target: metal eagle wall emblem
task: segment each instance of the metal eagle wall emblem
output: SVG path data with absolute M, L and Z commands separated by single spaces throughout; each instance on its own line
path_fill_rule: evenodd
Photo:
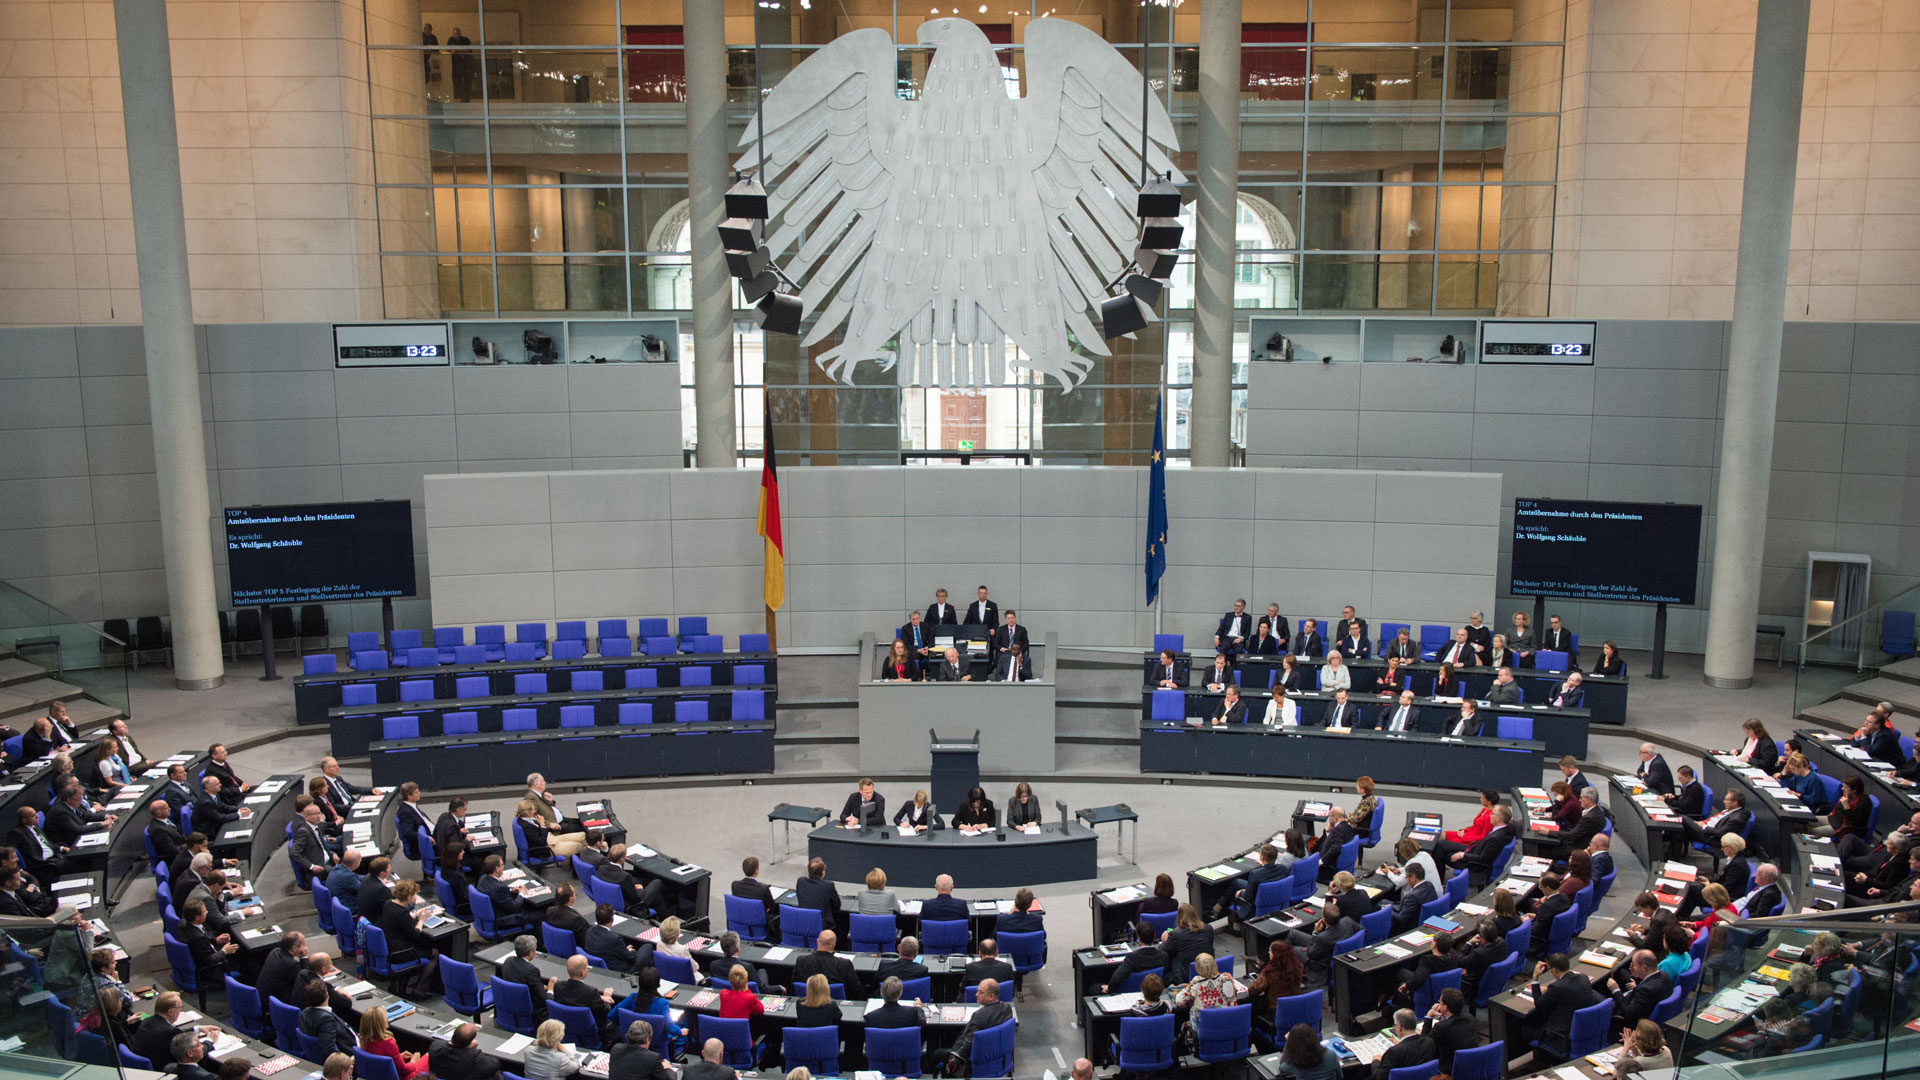
M 760 125 L 749 126 L 737 168 L 758 172 L 769 194 L 766 248 L 800 289 L 799 298 L 817 319 L 803 343 L 842 339 L 816 359 L 833 378 L 849 382 L 860 361 L 915 363 L 913 385 L 966 386 L 1003 382 L 1007 363 L 1031 368 L 1070 389 L 1085 376 L 1095 355 L 1110 355 L 1089 312 L 1110 296 L 1115 272 L 1128 265 L 1141 234 L 1134 206 L 1146 152 L 1146 169 L 1180 182 L 1169 155 L 1178 150 L 1172 125 L 1160 101 L 1142 93 L 1142 75 L 1099 35 L 1065 19 L 1038 19 L 1028 25 L 1024 39 L 1027 97 L 1011 98 L 996 48 L 972 21 L 946 17 L 922 24 L 916 40 L 935 49 L 917 100 L 900 98 L 894 42 L 882 29 L 862 29 L 838 38 L 801 63 L 765 98 Z

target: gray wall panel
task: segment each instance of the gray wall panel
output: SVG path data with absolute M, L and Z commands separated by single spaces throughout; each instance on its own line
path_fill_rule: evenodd
M 1258 517 L 1288 520 L 1312 517 L 1323 520 L 1372 521 L 1374 513 L 1377 474 L 1366 471 L 1319 469 L 1266 469 L 1255 473 L 1255 511 Z
M 88 477 L 0 480 L 0 507 L 5 507 L 5 520 L 21 523 L 30 522 L 52 528 L 87 525 L 94 523 L 94 493 Z
M 455 413 L 452 368 L 383 368 L 358 370 L 350 369 L 334 371 L 336 403 L 341 416 L 380 417 L 412 417 Z
M 56 378 L 71 378 L 79 374 L 75 327 L 38 327 L 11 331 L 7 341 L 9 350 L 6 362 L 6 376 L 11 379 Z
M 215 372 L 284 371 L 329 371 L 333 369 L 333 337 L 331 324 L 280 324 L 260 323 L 210 325 L 199 329 L 204 336 L 208 368 Z
M 458 458 L 464 463 L 485 461 L 491 459 L 572 458 L 568 416 L 531 413 L 463 414 L 457 417 Z
M 555 522 L 577 522 L 588 523 L 655 520 L 668 503 L 671 488 L 665 473 L 596 472 L 552 475 L 549 494 L 552 517 Z
M 456 426 L 454 416 L 428 415 L 409 418 L 405 423 L 394 423 L 390 418 L 370 417 L 344 417 L 335 421 L 341 464 L 370 464 L 404 462 L 432 462 L 449 463 L 455 461 Z
M 85 408 L 85 423 L 92 425 L 150 424 L 151 417 L 147 391 L 147 381 L 144 375 L 84 377 L 78 380 Z
M 71 329 L 77 352 L 77 375 L 86 376 L 143 375 L 145 370 L 143 331 L 139 326 L 86 326 Z M 32 330 L 8 330 L 5 339 L 10 347 L 19 340 L 14 334 L 39 332 Z M 204 353 L 201 359 L 201 369 L 205 370 Z
M 124 521 L 159 521 L 157 479 L 153 473 L 92 477 L 88 482 L 92 492 L 93 521 L 102 523 Z
M 220 372 L 212 376 L 213 410 L 211 418 L 219 420 L 265 420 L 307 418 L 331 418 L 337 415 L 334 374 L 332 370 L 283 372 Z
M 552 527 L 553 565 L 556 570 L 591 570 L 671 568 L 671 524 L 665 521 L 556 521 Z
M 76 426 L 83 423 L 82 396 L 76 379 L 11 379 L 7 394 L 0 396 L 0 430 L 28 430 Z
M 1474 416 L 1468 412 L 1369 411 L 1358 414 L 1358 451 L 1363 456 L 1462 459 L 1470 459 L 1473 452 Z
M 569 393 L 565 370 L 546 366 L 503 365 L 499 366 L 461 366 L 453 368 L 456 411 L 462 414 L 498 413 L 564 413 L 568 411 Z

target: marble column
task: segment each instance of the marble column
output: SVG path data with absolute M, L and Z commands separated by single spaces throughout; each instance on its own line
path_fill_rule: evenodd
M 717 229 L 724 216 L 724 194 L 729 182 L 728 135 L 725 115 L 727 56 L 723 5 L 709 0 L 683 0 L 689 195 L 691 228 L 691 279 L 697 451 L 694 463 L 700 468 L 732 468 L 736 466 L 732 287 Z
M 1198 181 L 1194 242 L 1196 266 L 1195 337 L 1189 433 L 1193 467 L 1225 467 L 1230 465 L 1231 393 L 1233 356 L 1235 229 L 1240 139 L 1240 77 L 1242 0 L 1206 0 L 1200 11 L 1198 130 L 1196 154 Z
M 190 288 L 166 6 L 163 0 L 113 0 L 131 194 L 131 204 L 165 567 L 173 638 L 174 682 L 180 689 L 211 689 L 225 682 L 215 595 L 210 505 L 195 334 Z
M 1761 569 L 1767 514 L 1810 7 L 1809 0 L 1759 0 L 1733 310 L 1730 333 L 1727 390 L 1722 436 L 1704 680 L 1710 686 L 1742 689 L 1752 683 Z

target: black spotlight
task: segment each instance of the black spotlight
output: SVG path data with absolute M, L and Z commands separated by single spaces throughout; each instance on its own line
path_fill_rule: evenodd
M 1111 297 L 1101 302 L 1100 311 L 1103 337 L 1108 339 L 1131 335 L 1148 326 L 1150 312 L 1131 291 L 1124 291 L 1119 295 Z
M 755 177 L 740 175 L 725 194 L 725 208 L 727 217 L 756 220 L 765 220 L 770 217 L 768 196 L 762 184 Z
M 1136 216 L 1144 219 L 1177 217 L 1180 210 L 1180 199 L 1178 189 L 1166 176 L 1156 176 L 1145 184 L 1140 191 L 1138 198 Z
M 799 333 L 803 311 L 803 304 L 797 295 L 775 291 L 763 296 L 756 305 L 756 321 L 760 328 L 768 332 L 795 335 Z
M 1144 276 L 1157 280 L 1164 281 L 1169 279 L 1177 266 L 1178 256 L 1175 251 L 1145 247 L 1138 247 L 1133 254 L 1133 260 Z
M 724 248 L 741 251 L 750 251 L 763 246 L 764 221 L 760 219 L 729 217 L 720 224 L 719 229 Z
M 741 288 L 744 299 L 749 303 L 756 303 L 769 294 L 775 291 L 779 283 L 779 276 L 770 269 L 741 282 Z
M 770 251 L 764 244 L 750 250 L 740 250 L 728 249 L 724 252 L 731 276 L 744 280 L 752 279 L 766 272 L 771 262 Z
M 1172 217 L 1147 218 L 1143 223 L 1140 246 L 1149 249 L 1172 250 L 1180 247 L 1183 234 L 1183 228 L 1177 219 Z

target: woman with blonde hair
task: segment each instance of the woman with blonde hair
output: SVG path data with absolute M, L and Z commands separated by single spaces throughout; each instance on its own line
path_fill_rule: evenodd
M 428 1063 L 424 1055 L 401 1051 L 391 1032 L 384 1009 L 368 1008 L 363 1011 L 358 1028 L 359 1048 L 367 1054 L 392 1060 L 399 1076 L 404 1080 L 419 1076 L 427 1071 Z
M 691 959 L 690 949 L 680 942 L 682 927 L 681 920 L 676 916 L 669 916 L 659 924 L 657 951 L 684 958 Z
M 829 980 L 825 974 L 816 972 L 805 981 L 805 997 L 796 1007 L 796 1027 L 838 1026 L 841 1018 L 839 1008 L 833 1001 Z
M 131 782 L 131 773 L 120 741 L 112 735 L 106 735 L 99 741 L 96 762 L 96 766 L 99 776 L 99 789 L 105 794 L 110 796 Z
M 569 1053 L 562 1046 L 566 1028 L 561 1021 L 550 1019 L 539 1024 L 536 1030 L 534 1046 L 527 1051 L 525 1077 L 529 1080 L 564 1080 L 576 1073 L 585 1062 L 581 1055 Z
M 870 870 L 864 879 L 866 887 L 857 898 L 858 913 L 872 915 L 893 915 L 899 913 L 900 907 L 896 894 L 887 887 L 887 877 L 884 870 L 876 867 Z
M 1211 1008 L 1227 1007 L 1235 1004 L 1237 993 L 1232 977 L 1221 973 L 1212 953 L 1202 952 L 1192 962 L 1193 977 L 1174 993 L 1174 1009 L 1191 1009 L 1186 1026 L 1187 1037 L 1191 1040 L 1195 1039 L 1192 1014 Z
M 526 840 L 528 858 L 535 860 L 544 860 L 556 856 L 570 856 L 577 853 L 584 845 L 578 842 L 557 839 L 563 833 L 558 823 L 550 823 L 539 814 L 539 808 L 533 799 L 523 798 L 516 805 L 515 818 Z
M 1673 1068 L 1674 1062 L 1671 1052 L 1665 1042 L 1659 1025 L 1649 1019 L 1642 1019 L 1632 1028 L 1625 1031 L 1622 1038 L 1623 1047 L 1615 1066 L 1616 1074 L 1627 1074 Z
M 749 1018 L 765 1014 L 764 1004 L 749 988 L 749 977 L 747 969 L 738 963 L 732 965 L 727 974 L 728 987 L 719 992 L 719 1017 L 730 1019 Z
M 940 816 L 931 804 L 928 792 L 924 788 L 916 791 L 911 801 L 900 807 L 893 819 L 893 823 L 904 831 L 920 832 L 929 829 L 943 829 L 944 824 Z
M 1182 902 L 1176 907 L 1175 925 L 1162 934 L 1162 949 L 1169 957 L 1165 968 L 1173 975 L 1184 975 L 1188 966 L 1203 953 L 1212 953 L 1214 946 L 1213 930 L 1190 903 Z

